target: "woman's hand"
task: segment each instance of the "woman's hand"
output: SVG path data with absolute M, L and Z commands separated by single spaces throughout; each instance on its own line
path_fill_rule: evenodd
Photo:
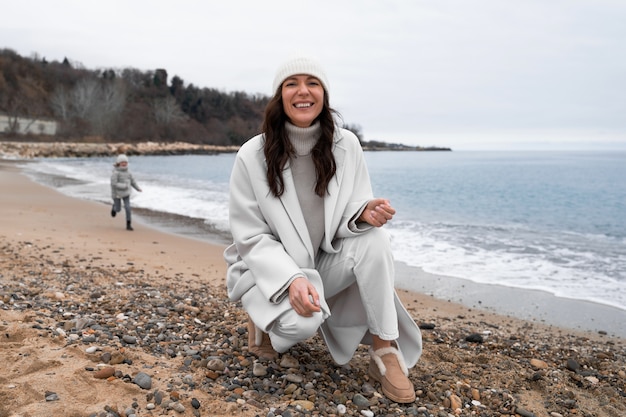
M 396 212 L 387 199 L 377 198 L 369 201 L 366 207 L 363 211 L 358 220 L 365 222 L 375 227 L 380 227 L 382 226 L 392 219 Z
M 313 313 L 321 311 L 320 306 L 319 295 L 314 287 L 309 280 L 303 277 L 298 277 L 289 285 L 289 298 L 291 305 L 298 314 L 305 317 L 311 317 Z

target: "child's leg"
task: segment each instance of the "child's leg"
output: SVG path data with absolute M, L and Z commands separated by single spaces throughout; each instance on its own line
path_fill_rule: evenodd
M 126 216 L 126 219 L 127 223 L 131 222 L 131 214 L 130 197 L 128 196 L 123 198 L 124 207 Z
M 111 216 L 114 217 L 116 216 L 117 212 L 119 212 L 121 209 L 121 199 L 119 198 L 114 198 L 113 201 L 113 203 L 111 211 Z

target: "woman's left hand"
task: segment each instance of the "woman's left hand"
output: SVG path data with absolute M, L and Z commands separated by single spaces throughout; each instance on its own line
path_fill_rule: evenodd
M 390 204 L 389 200 L 381 198 L 377 198 L 368 202 L 366 207 L 359 218 L 359 220 L 367 223 L 375 227 L 380 227 L 382 226 L 392 219 L 396 212 L 394 208 Z

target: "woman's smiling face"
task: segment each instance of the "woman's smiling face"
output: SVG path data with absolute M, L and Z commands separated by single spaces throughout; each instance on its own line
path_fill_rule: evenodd
M 290 122 L 296 126 L 301 127 L 307 127 L 312 125 L 314 121 L 320 114 L 323 108 L 324 102 L 324 89 L 319 79 L 310 75 L 302 74 L 289 77 L 282 83 L 282 94 L 283 108 Z

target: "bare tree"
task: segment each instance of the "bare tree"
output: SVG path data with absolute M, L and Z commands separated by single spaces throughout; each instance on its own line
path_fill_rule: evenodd
M 126 89 L 124 83 L 120 80 L 109 80 L 104 82 L 101 87 L 101 107 L 104 112 L 117 114 L 123 110 L 126 100 Z
M 90 120 L 96 134 L 105 136 L 117 127 L 117 123 L 126 103 L 126 91 L 124 84 L 121 80 L 106 80 L 100 83 L 98 93 L 99 99 L 96 104 L 92 107 L 92 111 L 90 115 Z
M 153 100 L 152 104 L 152 108 L 155 120 L 158 124 L 167 126 L 173 123 L 183 120 L 185 116 L 175 98 L 168 95 L 167 97 Z
M 6 110 L 7 120 L 8 123 L 7 132 L 12 134 L 16 134 L 21 133 L 26 131 L 20 124 L 20 118 L 24 118 L 24 115 L 28 115 L 28 98 L 21 95 L 15 95 L 8 99 L 8 106 Z M 26 128 L 31 127 L 27 126 Z
M 350 131 L 356 135 L 360 142 L 364 141 L 363 140 L 363 135 L 361 126 L 357 124 L 344 124 L 344 128 Z
M 97 80 L 93 79 L 81 79 L 71 91 L 71 98 L 73 114 L 77 117 L 88 120 L 91 113 L 93 113 L 99 99 L 99 84 Z
M 55 90 L 50 99 L 50 104 L 52 108 L 55 115 L 60 118 L 64 121 L 69 120 L 71 113 L 71 103 L 69 95 L 63 86 L 61 86 Z
M 68 94 L 63 88 L 56 90 L 51 99 L 51 103 L 56 115 L 67 121 L 76 119 L 81 123 L 86 123 L 90 134 L 104 136 L 112 132 L 117 126 L 117 122 L 125 107 L 127 95 L 123 80 L 100 80 L 91 78 L 80 80 Z

